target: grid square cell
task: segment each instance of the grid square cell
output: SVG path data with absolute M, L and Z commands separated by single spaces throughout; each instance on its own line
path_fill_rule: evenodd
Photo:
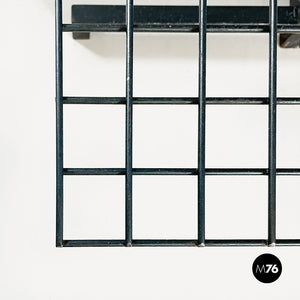
M 198 41 L 197 34 L 192 34 L 188 35 L 181 33 L 172 34 L 164 33 L 156 34 L 150 33 L 146 36 L 142 33 L 137 33 L 134 33 L 134 61 L 133 78 L 134 82 L 133 93 L 135 97 L 197 97 L 198 73 Z
M 170 168 L 192 168 L 197 166 L 197 108 L 193 106 L 153 106 L 134 106 L 134 112 L 133 135 L 133 164 L 135 168 L 157 168 L 161 167 Z
M 109 105 L 103 106 L 91 105 L 85 106 L 73 105 L 69 105 L 64 107 L 64 155 L 65 159 L 64 163 L 66 168 L 76 168 L 117 167 L 121 168 L 125 166 L 125 110 L 123 106 L 113 106 Z
M 197 233 L 197 181 L 196 177 L 192 176 L 134 176 L 133 191 L 133 230 L 135 239 L 196 239 Z
M 300 168 L 300 107 L 296 106 L 287 106 L 283 105 L 278 107 L 278 125 L 277 162 L 278 168 Z
M 300 220 L 299 216 L 300 206 L 300 188 L 300 177 L 296 176 L 288 176 L 284 177 L 282 176 L 278 176 L 277 181 L 277 235 L 279 239 L 300 239 Z
M 267 167 L 268 161 L 268 108 L 265 106 L 237 106 L 207 106 L 206 144 L 206 164 L 208 168 L 263 168 Z
M 268 97 L 268 72 L 269 68 L 268 63 L 268 35 L 263 34 L 259 35 L 247 35 L 240 33 L 224 33 L 219 35 L 211 34 L 207 34 L 207 74 L 206 78 L 207 94 L 208 97 Z
M 91 33 L 91 39 L 78 41 L 73 39 L 71 34 L 64 34 L 63 51 L 63 60 L 64 64 L 63 79 L 63 84 L 64 96 L 91 97 L 125 97 L 125 83 L 126 79 L 125 72 L 125 33 L 116 33 L 111 36 L 106 34 L 95 34 Z
M 65 176 L 64 219 L 65 223 L 64 228 L 64 235 L 65 239 L 124 239 L 125 228 L 124 226 L 125 222 L 124 187 L 124 176 Z
M 245 176 L 207 176 L 206 181 L 206 235 L 207 239 L 264 239 L 267 235 L 267 216 L 268 212 L 267 201 L 267 178 L 263 177 Z

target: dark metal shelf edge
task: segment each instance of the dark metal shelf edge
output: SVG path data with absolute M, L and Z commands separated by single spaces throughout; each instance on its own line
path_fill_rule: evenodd
M 199 20 L 199 6 L 140 6 L 138 5 L 134 7 L 134 24 L 162 24 L 166 25 L 173 24 L 198 24 Z M 269 24 L 269 6 L 208 6 L 207 11 L 207 17 L 208 25 L 213 24 Z M 72 23 L 88 23 L 111 24 L 126 24 L 125 13 L 126 7 L 118 5 L 72 5 Z M 297 23 L 298 13 L 296 8 L 291 6 L 280 6 L 278 9 L 278 24 L 290 24 Z

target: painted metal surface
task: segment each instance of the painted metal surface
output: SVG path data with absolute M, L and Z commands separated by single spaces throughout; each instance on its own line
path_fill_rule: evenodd
M 286 32 L 293 33 L 300 32 L 300 28 L 297 7 L 277 7 L 277 0 L 270 0 L 269 7 L 223 7 L 207 6 L 207 0 L 200 0 L 199 6 L 134 6 L 133 0 L 127 0 L 125 6 L 73 5 L 72 10 L 72 18 L 73 24 L 62 24 L 62 0 L 56 0 L 56 151 L 57 155 L 56 166 L 56 247 L 82 247 L 147 246 L 151 247 L 160 246 L 293 246 L 300 245 L 300 239 L 276 239 L 276 176 L 289 176 L 300 175 L 300 168 L 278 169 L 276 165 L 276 115 L 277 105 L 287 105 L 300 104 L 300 98 L 277 98 L 277 37 L 279 32 Z M 199 97 L 189 98 L 162 97 L 158 98 L 133 98 L 133 39 L 135 31 L 156 32 L 199 32 Z M 198 176 L 198 235 L 196 240 L 136 240 L 132 238 L 132 175 L 171 175 Z M 132 141 L 133 105 L 142 105 L 145 104 L 198 105 L 198 168 L 132 168 Z M 215 98 L 206 98 L 206 32 L 269 32 L 269 96 L 264 98 L 227 98 L 223 97 Z M 125 235 L 125 240 L 63 240 L 63 176 L 77 176 L 79 175 L 120 175 L 126 177 L 125 204 L 126 202 Z M 247 176 L 268 176 L 268 237 L 264 240 L 210 240 L 205 238 L 205 178 L 210 175 Z M 241 105 L 269 105 L 269 159 L 268 168 L 205 168 L 205 131 L 206 105 L 218 105 L 218 104 Z M 63 104 L 107 104 L 126 105 L 126 168 L 63 168 Z M 92 31 L 126 31 L 126 97 L 75 97 L 63 95 L 63 32 L 73 32 L 75 38 L 89 38 Z

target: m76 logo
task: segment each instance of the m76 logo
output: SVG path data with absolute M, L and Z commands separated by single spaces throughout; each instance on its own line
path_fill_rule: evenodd
M 280 277 L 282 270 L 282 265 L 279 259 L 275 256 L 271 254 L 263 254 L 259 256 L 258 256 L 253 263 L 252 267 L 252 271 L 255 278 L 259 281 L 263 283 L 271 283 L 275 281 Z
M 257 265 L 256 268 L 256 273 L 264 273 L 269 274 L 267 273 L 271 272 L 275 274 L 279 272 L 279 270 L 277 266 L 277 264 L 267 264 L 265 265 L 260 265 L 262 266 Z

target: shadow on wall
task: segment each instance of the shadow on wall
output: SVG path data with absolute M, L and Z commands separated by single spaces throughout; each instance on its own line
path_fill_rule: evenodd
M 136 33 L 134 40 L 134 57 L 152 59 L 160 57 L 167 59 L 181 58 L 188 59 L 195 59 L 198 55 L 198 38 L 197 34 L 191 33 L 171 33 Z M 232 59 L 236 58 L 253 59 L 260 59 L 265 60 L 268 56 L 268 35 L 264 34 L 255 35 L 243 34 L 209 34 L 207 40 L 207 51 L 209 58 L 216 59 Z M 93 52 L 97 55 L 108 57 L 124 57 L 126 49 L 125 45 L 125 33 L 91 33 L 91 40 L 74 40 L 74 43 L 77 43 Z

